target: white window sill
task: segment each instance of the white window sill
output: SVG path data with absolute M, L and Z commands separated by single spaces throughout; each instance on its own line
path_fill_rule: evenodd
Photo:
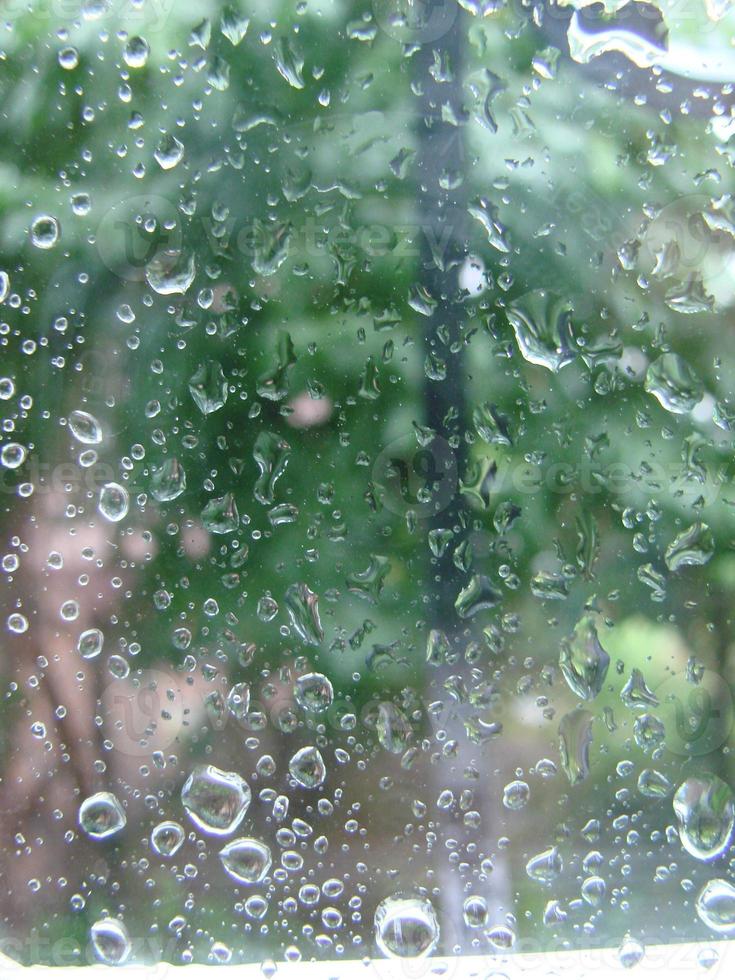
M 259 964 L 243 965 L 129 965 L 117 968 L 100 965 L 71 967 L 21 966 L 4 957 L 0 962 L 0 980 L 22 973 L 22 980 L 58 980 L 59 970 L 63 970 L 65 980 L 110 980 L 113 970 L 124 970 L 127 980 L 171 980 L 176 973 L 178 980 L 288 980 L 422 980 L 432 978 L 476 978 L 480 980 L 532 980 L 536 978 L 593 979 L 660 976 L 722 978 L 735 975 L 735 944 L 724 941 L 648 946 L 642 960 L 630 970 L 619 964 L 617 949 L 596 949 L 541 953 L 521 953 L 504 956 L 433 957 L 419 960 L 393 960 L 383 959 L 322 962 L 278 963 L 273 974 Z M 716 951 L 719 960 L 709 969 L 701 965 L 698 958 L 703 950 Z

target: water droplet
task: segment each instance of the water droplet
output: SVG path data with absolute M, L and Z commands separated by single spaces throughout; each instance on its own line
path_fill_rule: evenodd
M 119 484 L 112 482 L 103 486 L 100 492 L 98 507 L 99 513 L 107 520 L 111 522 L 120 522 L 127 516 L 129 505 L 129 496 L 127 490 Z
M 151 482 L 151 494 L 158 502 L 168 502 L 174 500 L 180 496 L 186 488 L 186 472 L 176 457 L 171 457 L 165 461 L 153 475 Z
M 665 729 L 662 721 L 656 716 L 650 713 L 644 713 L 635 720 L 634 727 L 634 738 L 637 745 L 644 751 L 649 752 L 653 752 L 663 743 L 665 736 Z
M 299 676 L 294 686 L 294 696 L 298 705 L 305 711 L 323 712 L 332 704 L 334 697 L 333 687 L 329 679 L 321 673 L 313 672 Z
M 559 662 L 564 677 L 573 693 L 585 700 L 593 699 L 600 693 L 606 677 L 610 661 L 609 657 L 599 641 L 595 621 L 592 616 L 585 616 L 578 623 L 571 638 L 563 642 Z
M 194 254 L 183 255 L 177 251 L 159 251 L 146 267 L 145 272 L 146 281 L 153 290 L 160 295 L 182 295 L 186 293 L 196 277 L 196 266 Z
M 196 404 L 204 415 L 208 415 L 220 409 L 225 405 L 228 395 L 228 386 L 221 365 L 216 361 L 209 359 L 201 363 L 189 382 L 189 390 Z
M 664 554 L 664 559 L 669 570 L 676 571 L 683 567 L 704 565 L 711 559 L 715 551 L 715 542 L 709 526 L 702 522 L 696 522 L 676 536 L 667 547 Z
M 563 716 L 559 726 L 559 748 L 562 767 L 570 783 L 574 785 L 584 780 L 589 772 L 589 749 L 592 738 L 592 715 L 584 709 L 577 709 Z
M 274 502 L 274 496 L 275 484 L 284 473 L 290 457 L 290 445 L 279 436 L 271 432 L 262 431 L 256 438 L 253 450 L 253 457 L 261 473 L 254 484 L 254 496 L 259 503 L 269 505 Z
M 97 628 L 92 628 L 81 633 L 77 643 L 77 650 L 84 659 L 92 659 L 100 654 L 103 648 L 104 638 L 103 632 Z
M 225 9 L 222 16 L 220 27 L 221 32 L 230 42 L 234 46 L 236 46 L 245 38 L 250 22 L 249 18 L 240 12 L 232 9 Z
M 468 897 L 464 900 L 463 907 L 463 916 L 465 924 L 470 928 L 475 929 L 483 928 L 487 925 L 489 914 L 488 906 L 486 900 L 481 896 L 473 895 Z
M 251 697 L 250 692 L 250 686 L 246 683 L 242 682 L 234 685 L 230 690 L 227 697 L 227 707 L 231 715 L 238 721 L 244 721 L 247 717 L 249 710 Z
M 284 331 L 279 331 L 277 339 L 275 364 L 258 378 L 256 389 L 259 396 L 272 401 L 279 401 L 286 397 L 289 391 L 288 382 L 290 371 L 296 360 L 293 344 L 290 335 Z
M 581 888 L 581 895 L 585 902 L 594 908 L 598 908 L 603 904 L 607 889 L 606 883 L 604 879 L 597 875 L 593 875 L 586 878 L 583 882 Z
M 515 333 L 517 343 L 523 357 L 530 363 L 542 366 L 556 372 L 574 359 L 576 353 L 571 327 L 572 304 L 544 290 L 535 290 L 516 300 L 507 307 L 506 315 Z
M 640 773 L 637 784 L 639 792 L 643 795 L 652 798 L 663 798 L 669 795 L 673 789 L 673 785 L 665 775 L 653 769 L 645 769 Z
M 4 445 L 0 451 L 0 462 L 6 469 L 15 469 L 20 467 L 27 457 L 27 448 L 16 442 L 9 442 Z
M 503 803 L 505 807 L 511 810 L 519 810 L 526 806 L 529 800 L 530 794 L 530 789 L 527 783 L 521 780 L 517 780 L 505 785 L 503 792 Z
M 55 217 L 44 214 L 35 218 L 31 226 L 30 233 L 31 241 L 34 246 L 40 249 L 47 250 L 53 248 L 58 242 L 60 235 L 60 226 L 58 221 Z
M 532 857 L 526 864 L 526 873 L 532 879 L 543 884 L 549 884 L 558 878 L 563 869 L 563 863 L 556 847 L 552 847 Z
M 709 881 L 701 890 L 696 901 L 696 908 L 699 918 L 711 929 L 723 935 L 732 935 L 735 931 L 735 887 L 724 879 L 717 878 Z
M 481 575 L 473 575 L 469 582 L 460 592 L 455 602 L 455 608 L 459 617 L 464 620 L 474 617 L 477 613 L 494 608 L 502 600 L 502 595 L 487 576 Z
M 60 66 L 66 70 L 73 70 L 79 65 L 79 52 L 74 46 L 68 46 L 61 49 L 58 54 L 58 62 Z
M 618 951 L 618 959 L 621 965 L 626 969 L 630 969 L 638 965 L 645 955 L 645 948 L 637 939 L 630 937 L 626 937 Z
M 690 776 L 680 785 L 673 799 L 673 806 L 679 825 L 679 834 L 683 847 L 696 858 L 707 861 L 712 860 L 725 851 L 729 844 L 735 824 L 735 795 L 729 785 L 715 775 Z
M 101 443 L 102 439 L 102 429 L 99 423 L 95 417 L 89 413 L 79 410 L 75 410 L 70 413 L 68 421 L 70 430 L 76 440 L 85 445 L 95 445 Z
M 402 754 L 410 745 L 413 739 L 413 730 L 408 720 L 401 710 L 391 702 L 381 702 L 378 706 L 376 725 L 376 733 L 381 747 L 392 754 Z
M 184 154 L 184 144 L 171 134 L 168 134 L 161 139 L 154 152 L 154 157 L 163 170 L 170 170 L 177 166 L 183 158 Z
M 112 836 L 124 828 L 126 824 L 126 818 L 125 813 L 118 799 L 111 793 L 102 791 L 95 794 L 84 800 L 79 809 L 78 820 L 81 829 L 89 836 L 94 839 L 101 840 Z
M 654 395 L 662 406 L 670 412 L 676 414 L 685 414 L 693 410 L 702 398 L 704 393 L 704 385 L 685 360 L 673 352 L 662 355 L 648 366 L 645 382 L 645 390 Z
M 262 881 L 267 875 L 272 863 L 271 851 L 267 845 L 254 838 L 241 838 L 231 842 L 220 851 L 219 855 L 223 865 L 229 876 L 239 884 L 251 885 Z
M 239 528 L 240 518 L 235 499 L 232 493 L 227 493 L 223 497 L 211 499 L 202 510 L 202 523 L 205 529 L 215 534 L 230 534 Z
M 126 962 L 132 951 L 132 945 L 126 928 L 123 922 L 115 918 L 104 918 L 94 923 L 90 930 L 90 937 L 94 951 L 99 960 L 107 965 L 114 966 L 120 965 Z
M 319 749 L 313 746 L 306 746 L 296 752 L 289 761 L 289 772 L 293 779 L 301 786 L 308 789 L 314 789 L 321 785 L 326 778 L 326 766 Z
M 279 40 L 274 46 L 274 60 L 277 68 L 282 77 L 295 89 L 304 89 L 304 83 L 302 74 L 304 65 L 304 59 L 295 44 L 288 39 L 284 38 Z
M 619 26 L 614 25 L 606 29 L 590 31 L 585 30 L 583 21 L 575 9 L 569 23 L 567 38 L 572 59 L 581 64 L 586 64 L 595 58 L 608 52 L 620 52 L 640 68 L 648 68 L 662 59 L 666 51 L 643 36 Z
M 621 699 L 627 708 L 636 709 L 650 707 L 657 707 L 659 703 L 657 696 L 650 690 L 641 671 L 637 668 L 633 668 L 630 676 L 628 680 L 621 691 Z
M 178 823 L 174 821 L 163 821 L 156 826 L 151 833 L 151 845 L 154 852 L 162 857 L 170 857 L 176 854 L 183 844 L 185 839 L 185 832 L 183 827 Z
M 223 771 L 213 766 L 200 765 L 193 770 L 182 789 L 181 798 L 187 813 L 195 825 L 204 832 L 220 836 L 229 835 L 239 826 L 247 811 L 251 801 L 251 792 L 247 782 L 236 773 Z
M 376 910 L 374 919 L 376 944 L 381 952 L 387 957 L 412 958 L 427 956 L 433 952 L 439 940 L 440 930 L 434 907 L 428 899 L 397 894 L 381 901 Z
M 89 194 L 85 192 L 80 192 L 73 195 L 72 196 L 70 201 L 72 210 L 75 215 L 79 217 L 83 217 L 90 213 L 92 204 L 91 199 Z
M 129 39 L 123 51 L 123 58 L 127 66 L 134 69 L 142 69 L 147 63 L 150 51 L 149 45 L 145 39 L 139 36 L 134 36 Z
M 319 614 L 318 603 L 318 596 L 310 590 L 305 583 L 291 585 L 287 590 L 285 596 L 285 603 L 293 629 L 304 643 L 315 646 L 319 645 L 324 636 Z

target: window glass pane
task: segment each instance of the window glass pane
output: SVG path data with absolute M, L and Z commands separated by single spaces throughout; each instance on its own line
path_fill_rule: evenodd
M 2 638 L 0 948 L 23 964 L 258 962 L 612 947 L 629 967 L 655 942 L 709 941 L 735 931 L 735 892 L 729 860 L 735 813 L 732 764 L 733 401 L 733 27 L 729 0 L 547 4 L 506 0 L 67 0 L 6 3 L 0 25 L 0 346 Z

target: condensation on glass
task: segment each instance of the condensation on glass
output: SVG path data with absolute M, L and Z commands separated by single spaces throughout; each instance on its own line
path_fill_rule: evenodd
M 733 715 L 735 252 L 735 62 L 732 0 L 520 2 L 516 0 L 69 0 L 5 4 L 0 25 L 0 419 L 1 534 L 0 951 L 22 964 L 262 963 L 268 976 L 278 962 L 609 948 L 630 967 L 654 944 L 696 940 L 702 968 L 715 963 L 712 941 L 735 933 Z

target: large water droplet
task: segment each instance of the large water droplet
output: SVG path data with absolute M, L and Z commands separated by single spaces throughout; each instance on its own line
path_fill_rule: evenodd
M 579 621 L 571 638 L 563 642 L 559 661 L 562 672 L 571 690 L 580 698 L 587 700 L 594 698 L 600 693 L 606 677 L 610 661 L 609 657 L 599 641 L 594 618 L 586 615 Z
M 123 58 L 127 66 L 136 70 L 145 67 L 149 56 L 150 49 L 146 40 L 139 36 L 134 36 L 129 39 L 123 51 Z
M 177 166 L 184 156 L 184 144 L 171 134 L 167 134 L 160 141 L 154 152 L 154 156 L 160 167 L 164 170 L 170 170 Z
M 272 864 L 272 858 L 270 848 L 262 842 L 253 838 L 240 838 L 226 845 L 219 853 L 220 858 L 225 869 L 230 877 L 239 884 L 251 885 L 262 881 L 266 876 Z
M 697 897 L 696 908 L 698 916 L 707 926 L 715 931 L 724 935 L 731 935 L 735 933 L 735 887 L 726 880 L 717 878 L 709 881 L 702 889 Z
M 673 785 L 665 775 L 654 769 L 645 769 L 640 773 L 637 784 L 639 792 L 644 796 L 652 798 L 663 798 L 669 795 L 673 789 Z
M 146 267 L 145 272 L 146 280 L 152 289 L 160 295 L 181 295 L 185 294 L 193 282 L 196 275 L 196 266 L 194 254 L 183 255 L 177 251 L 164 251 L 157 253 Z
M 235 499 L 232 493 L 227 493 L 222 497 L 213 499 L 206 504 L 202 511 L 202 523 L 205 529 L 215 534 L 228 534 L 234 532 L 239 527 L 240 519 Z
M 124 810 L 114 794 L 103 791 L 95 794 L 84 800 L 79 809 L 78 818 L 79 826 L 91 838 L 99 840 L 105 839 L 119 832 L 126 824 L 126 818 Z
M 482 896 L 473 895 L 467 897 L 463 904 L 463 916 L 465 924 L 470 928 L 477 929 L 485 927 L 488 921 L 489 913 L 487 902 Z
M 285 471 L 290 455 L 290 445 L 279 436 L 271 432 L 261 431 L 255 441 L 253 452 L 253 457 L 258 467 L 260 474 L 254 485 L 254 496 L 258 502 L 269 505 L 274 502 L 274 494 L 275 484 Z
M 294 686 L 294 696 L 298 705 L 305 711 L 323 712 L 332 704 L 334 697 L 333 687 L 329 679 L 323 674 L 315 672 L 302 675 L 298 678 Z
M 400 709 L 391 702 L 381 702 L 378 706 L 376 726 L 376 731 L 380 745 L 387 751 L 393 754 L 402 754 L 410 745 L 413 739 L 413 730 L 409 721 Z
M 151 494 L 158 502 L 166 502 L 174 500 L 182 494 L 186 488 L 186 474 L 184 468 L 175 456 L 166 460 L 154 474 L 151 481 Z
M 58 242 L 60 235 L 60 226 L 58 221 L 55 217 L 45 214 L 36 217 L 31 225 L 30 234 L 31 241 L 34 246 L 40 249 L 47 250 L 53 248 Z
M 455 602 L 455 608 L 459 617 L 464 620 L 474 617 L 477 613 L 494 608 L 502 600 L 502 595 L 486 575 L 474 575 L 463 589 L 459 593 Z
M 209 359 L 201 363 L 189 382 L 189 390 L 196 404 L 204 415 L 210 414 L 220 409 L 225 405 L 228 395 L 228 386 L 221 365 L 216 361 Z
M 0 451 L 0 464 L 8 469 L 16 469 L 20 467 L 27 457 L 27 451 L 26 447 L 16 442 L 9 442 L 4 445 Z
M 377 907 L 374 920 L 376 944 L 382 953 L 388 957 L 411 958 L 427 956 L 436 948 L 440 934 L 439 925 L 433 905 L 428 899 L 397 894 L 383 900 Z
M 700 860 L 710 861 L 723 853 L 729 844 L 735 824 L 735 796 L 730 786 L 715 775 L 690 776 L 681 785 L 673 798 L 673 807 L 678 821 L 681 843 L 688 852 Z
M 683 567 L 704 565 L 711 559 L 715 551 L 715 545 L 714 538 L 708 525 L 702 522 L 696 522 L 675 537 L 665 550 L 664 559 L 669 570 L 676 571 Z
M 94 445 L 99 444 L 102 440 L 102 429 L 100 424 L 94 416 L 87 412 L 79 410 L 75 410 L 70 413 L 68 421 L 70 430 L 75 439 L 81 443 L 87 445 Z
M 514 330 L 519 349 L 526 360 L 555 372 L 573 360 L 576 354 L 571 327 L 572 306 L 569 302 L 544 290 L 534 290 L 516 300 L 507 307 L 506 315 Z
M 704 387 L 701 381 L 685 360 L 675 353 L 665 353 L 650 364 L 646 373 L 645 390 L 653 394 L 664 408 L 675 414 L 685 414 L 691 411 L 703 397 Z
M 285 603 L 293 629 L 304 643 L 316 646 L 322 641 L 324 635 L 320 619 L 318 605 L 318 596 L 310 590 L 305 583 L 291 585 L 287 590 L 285 596 Z
M 111 522 L 120 522 L 126 517 L 129 507 L 129 495 L 126 489 L 119 484 L 112 482 L 103 486 L 100 492 L 98 507 L 99 513 L 107 520 Z
M 550 884 L 561 874 L 563 867 L 562 859 L 556 847 L 552 847 L 532 857 L 526 864 L 526 872 L 529 877 L 538 882 L 544 884 Z
M 100 654 L 103 648 L 104 638 L 103 632 L 97 628 L 92 628 L 81 633 L 77 643 L 77 649 L 83 658 L 88 659 L 92 659 Z
M 563 716 L 559 726 L 559 745 L 561 764 L 570 783 L 574 785 L 584 780 L 589 772 L 589 748 L 592 738 L 592 725 L 593 717 L 587 710 L 577 709 Z
M 296 752 L 289 761 L 289 772 L 293 779 L 301 786 L 308 789 L 314 789 L 321 785 L 326 777 L 326 767 L 319 749 L 313 746 L 306 746 Z
M 241 822 L 251 802 L 251 791 L 246 781 L 236 773 L 223 771 L 211 765 L 199 765 L 191 773 L 182 789 L 181 798 L 184 806 L 193 823 L 202 831 L 215 835 L 224 836 L 233 832 Z
M 530 794 L 530 787 L 525 781 L 517 780 L 505 785 L 503 792 L 503 803 L 505 807 L 511 810 L 519 810 L 526 806 L 529 800 Z
M 128 932 L 123 922 L 115 918 L 108 917 L 95 922 L 90 929 L 90 938 L 95 954 L 101 962 L 113 966 L 121 965 L 128 959 L 132 950 L 132 946 Z
M 627 936 L 618 950 L 618 959 L 621 965 L 626 969 L 630 969 L 638 965 L 645 955 L 645 947 L 637 939 Z
M 304 59 L 295 44 L 286 38 L 281 38 L 274 46 L 274 61 L 279 72 L 286 81 L 295 89 L 304 89 L 304 83 L 302 74 L 304 65 Z

